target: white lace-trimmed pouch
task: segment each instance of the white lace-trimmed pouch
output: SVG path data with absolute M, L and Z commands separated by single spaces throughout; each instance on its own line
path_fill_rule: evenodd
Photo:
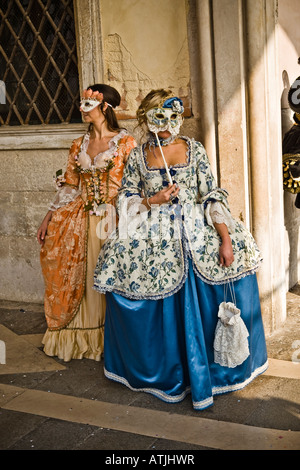
M 230 302 L 222 302 L 219 307 L 218 316 L 219 319 L 216 326 L 214 342 L 214 361 L 222 366 L 233 368 L 243 363 L 250 354 L 249 350 L 248 339 L 249 334 L 246 326 L 241 317 L 241 311 L 235 306 L 236 302 L 234 296 L 234 289 L 231 293 L 234 303 Z

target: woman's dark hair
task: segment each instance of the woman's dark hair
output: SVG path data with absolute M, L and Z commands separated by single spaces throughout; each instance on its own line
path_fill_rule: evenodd
M 117 131 L 121 130 L 116 116 L 113 108 L 120 105 L 121 97 L 118 91 L 114 88 L 108 85 L 104 84 L 95 84 L 87 87 L 87 89 L 91 89 L 93 91 L 98 91 L 103 94 L 103 101 L 100 105 L 101 110 L 106 119 L 108 129 L 111 131 Z M 107 108 L 104 112 L 103 109 L 106 102 L 112 106 L 107 106 Z M 89 130 L 92 125 L 91 123 Z

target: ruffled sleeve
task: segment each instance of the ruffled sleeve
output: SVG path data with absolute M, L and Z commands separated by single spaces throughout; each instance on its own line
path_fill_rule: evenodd
M 105 195 L 106 190 L 106 202 L 115 205 L 118 193 L 122 186 L 122 181 L 124 169 L 126 162 L 131 151 L 136 145 L 135 139 L 131 136 L 127 134 L 127 131 L 121 131 L 121 133 L 114 137 L 110 143 L 111 157 L 113 160 L 113 166 L 110 170 L 103 174 L 102 181 L 102 186 Z
M 205 211 L 205 215 L 207 222 L 210 226 L 214 226 L 214 223 L 220 224 L 224 223 L 227 227 L 230 234 L 235 230 L 235 221 L 232 216 L 229 210 L 225 205 L 220 202 L 212 202 L 210 201 L 207 206 Z
M 122 181 L 122 186 L 119 192 L 118 196 L 118 200 L 117 209 L 119 213 L 123 210 L 126 210 L 129 216 L 133 216 L 138 213 L 146 207 L 142 205 L 142 201 L 144 197 L 143 186 L 142 180 L 140 172 L 140 168 L 137 161 L 138 155 L 138 148 L 134 148 L 130 153 L 127 161 L 125 166 Z
M 214 177 L 212 173 L 208 157 L 204 147 L 198 142 L 196 142 L 197 152 L 196 150 L 197 160 L 197 174 L 198 188 L 200 196 L 200 202 L 204 204 L 204 211 L 206 220 L 209 226 L 214 227 L 214 223 L 225 223 L 230 233 L 235 230 L 235 222 L 231 214 L 227 198 L 227 192 L 220 188 L 218 188 Z
M 81 192 L 79 188 L 80 178 L 79 174 L 76 170 L 75 156 L 79 151 L 82 140 L 82 138 L 73 141 L 69 153 L 66 171 L 63 177 L 60 181 L 60 186 L 57 191 L 55 198 L 50 205 L 48 209 L 54 211 L 60 208 L 73 201 Z
M 123 162 L 125 165 L 127 161 L 130 154 L 131 150 L 137 146 L 136 142 L 133 136 L 127 134 L 127 135 L 120 140 L 119 145 L 119 151 L 122 156 Z

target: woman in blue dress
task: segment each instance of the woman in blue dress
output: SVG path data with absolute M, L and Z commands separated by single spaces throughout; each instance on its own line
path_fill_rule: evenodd
M 101 249 L 94 277 L 94 289 L 106 294 L 107 303 L 104 346 L 105 376 L 122 383 L 134 391 L 148 392 L 167 402 L 176 403 L 190 393 L 194 409 L 201 410 L 212 405 L 214 395 L 241 389 L 267 368 L 267 355 L 256 276 L 261 260 L 260 253 L 252 236 L 242 224 L 232 218 L 227 200 L 227 192 L 217 187 L 211 171 L 207 155 L 201 143 L 179 134 L 184 109 L 181 101 L 168 90 L 151 90 L 142 102 L 137 113 L 139 124 L 150 131 L 147 142 L 131 151 L 125 168 L 117 205 L 119 222 Z M 220 313 L 227 305 L 234 320 L 226 322 Z

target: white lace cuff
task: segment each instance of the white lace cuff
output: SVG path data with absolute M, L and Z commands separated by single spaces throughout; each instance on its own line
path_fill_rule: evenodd
M 142 202 L 144 198 L 138 194 L 134 194 L 130 196 L 125 196 L 124 194 L 119 198 L 118 209 L 119 213 L 122 213 L 123 216 L 126 215 L 131 218 L 145 212 L 147 213 L 148 211 L 146 207 Z
M 229 211 L 222 203 L 218 202 L 209 202 L 205 210 L 205 215 L 208 225 L 214 226 L 214 223 L 223 223 L 227 226 L 229 233 L 233 233 L 235 226 L 235 222 L 232 216 Z
M 73 201 L 77 196 L 81 194 L 81 190 L 77 188 L 72 187 L 72 186 L 65 185 L 58 189 L 56 196 L 54 200 L 50 205 L 48 209 L 49 210 L 54 211 Z
M 129 217 L 133 217 L 138 214 L 139 214 L 141 210 L 142 201 L 143 199 L 139 196 L 135 195 L 128 198 L 127 199 L 127 209 Z

